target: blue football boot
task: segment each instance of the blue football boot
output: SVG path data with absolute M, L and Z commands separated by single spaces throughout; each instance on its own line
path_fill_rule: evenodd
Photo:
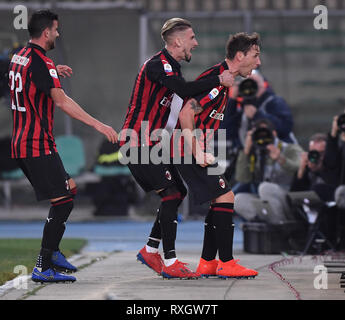
M 32 274 L 32 281 L 36 282 L 47 283 L 68 282 L 72 282 L 77 281 L 75 277 L 63 274 L 60 273 L 51 268 L 48 269 L 43 272 L 41 272 L 36 268 L 34 268 Z
M 65 256 L 59 251 L 54 251 L 52 255 L 52 263 L 54 268 L 59 271 L 66 272 L 76 272 L 77 270 L 77 268 L 68 262 Z

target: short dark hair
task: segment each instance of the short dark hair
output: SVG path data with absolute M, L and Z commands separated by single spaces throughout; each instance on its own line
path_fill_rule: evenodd
M 230 35 L 228 40 L 226 44 L 226 57 L 231 60 L 235 57 L 236 53 L 240 51 L 242 52 L 246 55 L 253 45 L 261 46 L 260 45 L 260 38 L 259 34 L 258 34 L 254 32 L 254 33 L 250 35 L 244 32 L 239 32 L 241 33 L 237 33 L 234 35 Z
M 28 26 L 28 30 L 31 38 L 39 38 L 44 30 L 48 27 L 49 28 L 51 28 L 53 24 L 53 21 L 58 20 L 58 14 L 54 13 L 49 10 L 41 10 L 33 13 L 29 21 Z
M 165 22 L 161 29 L 161 36 L 164 41 L 167 42 L 169 37 L 175 32 L 178 31 L 183 31 L 187 29 L 192 27 L 191 23 L 188 20 L 180 18 L 171 18 Z

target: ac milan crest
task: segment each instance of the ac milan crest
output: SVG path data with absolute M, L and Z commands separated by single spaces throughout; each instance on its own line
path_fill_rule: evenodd
M 169 180 L 173 179 L 172 178 L 170 171 L 167 170 L 165 173 L 165 177 Z
M 220 177 L 219 182 L 220 187 L 224 189 L 226 185 L 225 186 L 225 181 L 221 178 Z

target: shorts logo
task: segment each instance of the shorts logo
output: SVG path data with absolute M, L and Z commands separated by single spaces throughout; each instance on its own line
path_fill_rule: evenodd
M 172 178 L 171 173 L 167 170 L 165 173 L 165 177 L 169 180 L 173 179 Z
M 58 78 L 57 71 L 54 69 L 49 69 L 49 72 L 52 77 L 57 79 Z
M 225 186 L 225 182 L 221 177 L 219 180 L 219 184 L 222 189 L 224 189 L 226 185 Z
M 219 90 L 216 88 L 212 89 L 209 93 L 208 96 L 210 100 L 214 99 L 219 93 Z
M 69 180 L 65 180 L 65 184 L 66 190 L 69 190 L 70 188 L 68 181 Z

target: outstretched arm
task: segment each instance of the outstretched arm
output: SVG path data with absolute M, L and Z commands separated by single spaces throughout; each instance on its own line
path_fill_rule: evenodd
M 178 94 L 182 98 L 191 97 L 202 93 L 203 92 L 208 91 L 217 86 L 221 85 L 225 87 L 229 87 L 233 85 L 234 79 L 232 75 L 229 70 L 225 70 L 219 75 L 213 75 L 206 78 L 201 79 L 193 81 L 185 81 L 183 77 L 174 76 L 164 77 L 161 81 L 164 86 L 170 89 Z
M 118 138 L 117 132 L 111 127 L 101 122 L 90 115 L 78 104 L 72 99 L 66 95 L 64 91 L 60 88 L 52 88 L 50 91 L 51 96 L 56 105 L 61 108 L 64 112 L 73 118 L 78 120 L 94 128 L 101 133 L 106 136 L 109 141 L 113 143 L 117 142 Z

